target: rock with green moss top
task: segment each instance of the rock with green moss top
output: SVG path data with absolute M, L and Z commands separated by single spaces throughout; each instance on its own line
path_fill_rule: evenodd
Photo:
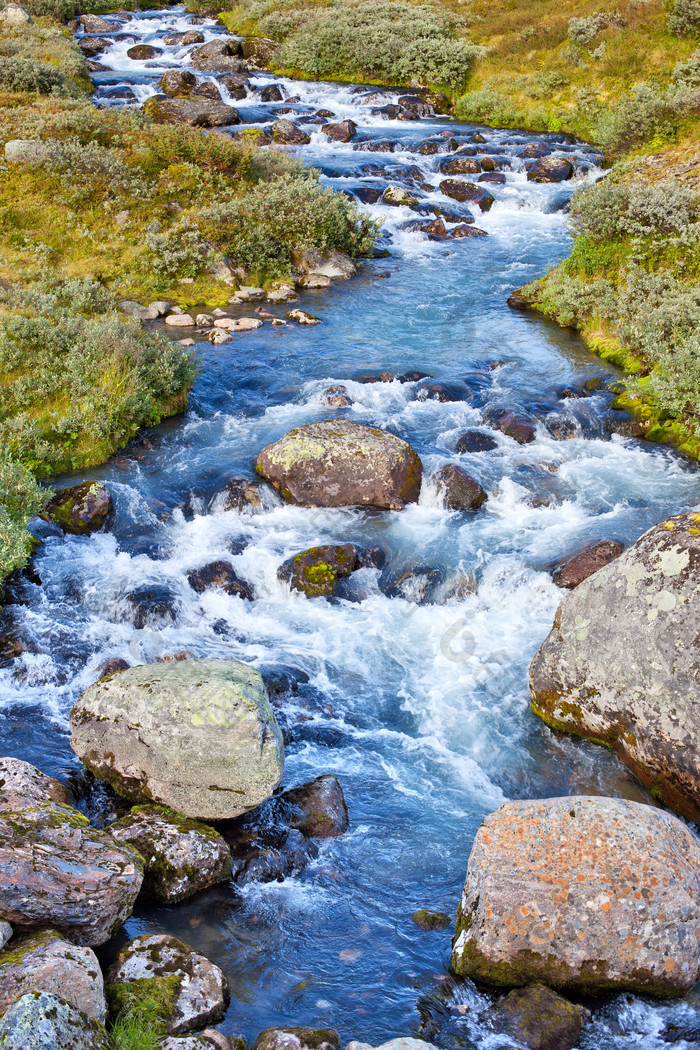
M 341 506 L 360 506 L 382 509 L 401 510 L 407 503 L 416 502 L 420 494 L 422 471 L 421 460 L 409 444 L 394 435 L 380 429 L 364 426 L 346 419 L 336 419 L 302 425 L 262 450 L 257 459 L 256 470 L 278 490 L 286 501 L 304 506 L 336 507 Z
M 147 99 L 142 109 L 158 124 L 181 124 L 194 127 L 216 127 L 233 125 L 241 122 L 238 110 L 219 99 L 189 96 L 172 96 L 165 94 L 158 94 Z
M 59 781 L 42 773 L 28 762 L 12 757 L 1 757 L 0 762 L 0 810 L 17 810 L 35 801 L 47 801 L 70 805 L 70 794 L 67 788 Z
M 334 775 L 328 774 L 316 778 L 310 782 L 283 792 L 281 796 L 282 801 L 288 808 L 288 822 L 291 827 L 302 832 L 306 837 L 317 838 L 336 837 L 345 833 L 349 825 L 349 815 L 342 787 Z
M 537 983 L 521 989 L 515 989 L 494 1004 L 483 1017 L 489 1027 L 514 1039 L 525 1050 L 572 1050 L 579 1040 L 583 1023 L 590 1019 L 589 1011 L 569 1001 L 543 984 Z
M 339 1050 L 340 1042 L 338 1033 L 331 1029 L 315 1029 L 299 1027 L 278 1027 L 264 1030 L 257 1037 L 251 1050 Z
M 63 998 L 47 992 L 26 993 L 10 1007 L 0 1020 L 0 1050 L 113 1050 L 113 1045 L 102 1024 L 81 1011 Z
M 138 803 L 157 802 L 189 817 L 216 820 L 235 818 L 268 798 L 281 782 L 284 757 L 283 742 L 262 677 L 256 669 L 239 661 L 213 659 L 134 667 L 92 685 L 75 704 L 70 716 L 72 748 L 95 775 L 107 782 L 120 794 Z
M 85 482 L 78 485 L 58 490 L 47 506 L 47 513 L 52 521 L 68 533 L 79 535 L 90 534 L 103 528 L 108 522 L 113 511 L 112 498 L 106 486 L 99 482 Z
M 143 860 L 132 847 L 118 845 L 108 834 L 92 827 L 81 814 L 67 806 L 37 801 L 17 810 L 0 813 L 0 918 L 19 928 L 56 927 L 79 945 L 97 945 L 108 941 L 130 915 L 143 878 Z
M 105 979 L 107 998 L 112 1012 L 116 1014 L 128 1004 L 156 994 L 162 1004 L 162 1015 L 168 1034 L 180 1035 L 218 1021 L 223 1017 L 230 998 L 229 985 L 225 974 L 218 966 L 177 938 L 166 934 L 139 936 L 126 944 L 108 970 Z
M 142 856 L 145 863 L 143 890 L 150 896 L 167 903 L 176 903 L 190 898 L 212 886 L 230 878 L 232 869 L 231 852 L 224 839 L 212 828 L 162 807 L 141 806 L 133 808 L 129 814 L 108 827 L 108 831 L 118 842 L 131 844 Z
M 291 588 L 304 594 L 309 598 L 318 597 L 331 597 L 335 595 L 339 579 L 350 575 L 358 565 L 358 556 L 356 548 L 350 544 L 328 545 L 311 548 L 286 560 L 278 570 L 278 578 L 290 584 Z
M 563 599 L 551 631 L 529 668 L 532 708 L 552 728 L 568 731 L 611 746 L 637 776 L 670 806 L 696 822 L 700 821 L 700 712 L 697 702 L 700 661 L 697 640 L 700 633 L 700 515 L 686 512 L 654 526 L 618 558 L 593 574 Z
M 0 1015 L 27 992 L 47 992 L 59 995 L 89 1016 L 104 1024 L 106 1017 L 106 1007 L 101 970 L 94 952 L 89 947 L 77 947 L 54 930 L 46 929 L 15 938 L 10 947 L 0 953 Z
M 536 982 L 586 993 L 623 990 L 666 997 L 685 994 L 697 982 L 700 953 L 700 844 L 680 820 L 664 811 L 630 801 L 600 797 L 572 796 L 545 800 L 508 802 L 492 813 L 478 829 L 469 861 L 465 886 L 458 912 L 451 964 L 458 974 L 499 986 L 521 986 Z
M 419 909 L 413 913 L 412 918 L 413 922 L 422 930 L 426 931 L 445 930 L 450 924 L 450 918 L 445 912 L 435 912 L 425 909 Z

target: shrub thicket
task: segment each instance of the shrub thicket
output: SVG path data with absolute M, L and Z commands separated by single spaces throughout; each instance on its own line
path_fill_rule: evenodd
M 0 445 L 0 581 L 10 573 L 24 564 L 31 551 L 31 539 L 26 529 L 31 518 L 41 510 L 46 502 L 46 493 L 38 486 L 31 473 L 12 456 L 7 448 Z
M 667 18 L 668 31 L 678 36 L 695 36 L 700 35 L 700 3 L 696 0 L 674 0 L 672 9 Z

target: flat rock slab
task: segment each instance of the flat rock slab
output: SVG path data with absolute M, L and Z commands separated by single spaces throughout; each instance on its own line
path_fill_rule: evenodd
M 62 998 L 47 992 L 27 993 L 8 1009 L 0 1021 L 0 1050 L 113 1050 L 113 1045 L 101 1023 L 85 1014 Z
M 232 869 L 231 852 L 224 839 L 213 828 L 159 807 L 144 806 L 133 808 L 129 814 L 107 828 L 108 832 L 116 841 L 133 846 L 144 857 L 145 869 L 143 888 L 148 895 L 168 903 L 175 903 L 189 898 L 218 883 L 229 880 Z
M 278 787 L 282 775 L 284 755 L 281 731 L 277 725 L 264 683 L 257 669 L 234 660 L 187 660 L 176 663 L 134 667 L 92 685 L 76 703 L 71 713 L 71 746 L 89 769 L 124 796 L 136 802 L 157 802 L 187 816 L 213 820 L 234 818 L 261 803 Z
M 41 991 L 59 995 L 82 1012 L 104 1024 L 106 1017 L 106 1007 L 101 969 L 94 952 L 89 947 L 77 947 L 54 930 L 48 929 L 16 938 L 8 949 L 0 952 L 0 1014 L 5 1012 L 9 1006 L 27 993 Z
M 380 429 L 363 426 L 350 420 L 338 419 L 302 425 L 262 450 L 257 459 L 256 470 L 277 489 L 286 501 L 304 506 L 367 506 L 382 509 L 400 510 L 408 503 L 417 501 L 421 488 L 422 465 L 418 456 L 408 443 Z
M 682 822 L 665 811 L 623 800 L 581 796 L 507 803 L 489 816 L 477 831 L 458 914 L 452 964 L 456 973 L 496 985 L 515 986 L 534 982 L 591 993 L 617 989 L 669 997 L 687 992 L 697 982 L 700 945 L 700 845 Z
M 117 1011 L 130 996 L 144 990 L 144 982 L 169 979 L 167 986 L 161 982 L 161 987 L 167 987 L 170 997 L 170 1014 L 165 1020 L 169 1035 L 180 1035 L 220 1020 L 224 1014 L 230 998 L 228 981 L 223 971 L 215 964 L 175 937 L 164 935 L 142 935 L 129 942 L 120 952 L 106 974 L 106 990 L 111 1009 Z
M 58 928 L 79 945 L 97 945 L 106 942 L 130 915 L 143 878 L 143 862 L 139 854 L 130 847 L 117 845 L 106 833 L 93 828 L 83 816 L 69 807 L 47 802 L 36 802 L 19 811 L 0 813 L 0 918 L 20 927 L 52 926 Z
M 689 513 L 675 516 L 653 527 L 611 564 L 606 565 L 564 597 L 550 633 L 530 665 L 530 683 L 533 711 L 553 727 L 609 744 L 640 779 L 661 796 L 667 804 L 694 821 L 700 821 L 700 708 L 697 703 L 700 657 L 697 640 L 700 635 L 700 514 Z

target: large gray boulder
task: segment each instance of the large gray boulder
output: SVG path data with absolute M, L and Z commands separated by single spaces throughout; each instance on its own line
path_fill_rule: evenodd
M 421 460 L 408 443 L 385 431 L 361 425 L 346 419 L 336 419 L 299 426 L 279 440 L 263 449 L 257 458 L 256 470 L 278 490 L 286 501 L 304 506 L 336 507 L 341 506 L 368 506 L 380 509 L 400 510 L 408 503 L 417 501 L 420 493 L 422 474 Z
M 700 706 L 697 700 L 700 671 L 700 515 L 689 513 L 670 518 L 648 531 L 617 559 L 593 574 L 562 600 L 551 631 L 529 668 L 532 709 L 552 728 L 568 731 L 610 746 L 652 791 L 680 813 L 696 821 L 700 820 Z
M 77 944 L 94 946 L 106 942 L 130 915 L 143 878 L 143 860 L 130 846 L 120 846 L 106 833 L 93 828 L 81 814 L 69 807 L 48 802 L 35 802 L 19 810 L 0 813 L 0 918 L 20 928 L 56 927 Z
M 237 661 L 214 659 L 134 667 L 95 683 L 79 698 L 71 713 L 71 746 L 88 768 L 122 795 L 136 802 L 158 802 L 189 817 L 217 820 L 233 818 L 255 807 L 272 794 L 281 781 L 284 756 L 282 740 L 262 677 L 253 667 Z
M 26 993 L 8 1009 L 0 1021 L 0 1050 L 113 1050 L 113 1044 L 101 1023 L 78 1009 L 63 998 L 47 992 Z
M 179 1035 L 218 1021 L 223 1017 L 230 998 L 228 978 L 218 966 L 175 937 L 166 934 L 144 935 L 135 938 L 124 946 L 108 970 L 105 978 L 107 995 L 111 1010 L 116 1013 L 135 997 L 148 996 L 148 985 L 152 980 L 169 996 L 164 1019 L 169 1035 Z M 168 978 L 166 983 L 158 978 Z
M 59 995 L 85 1014 L 103 1023 L 107 1017 L 101 969 L 94 952 L 88 947 L 77 947 L 52 929 L 45 929 L 15 939 L 10 947 L 0 952 L 0 1015 L 27 992 L 47 992 Z
M 15 27 L 27 24 L 31 24 L 33 20 L 27 9 L 17 3 L 11 2 L 6 4 L 0 11 L 0 23 L 5 28 Z
M 478 830 L 470 857 L 463 895 L 458 911 L 451 963 L 458 974 L 499 986 L 521 986 L 536 982 L 586 993 L 627 990 L 644 994 L 671 996 L 685 994 L 697 982 L 700 953 L 700 844 L 684 824 L 670 813 L 631 801 L 597 797 L 575 796 L 545 800 L 508 802 L 489 816 Z
M 144 104 L 143 109 L 157 124 L 175 123 L 195 127 L 216 127 L 233 125 L 241 122 L 238 110 L 224 102 L 221 98 L 212 98 L 188 96 L 184 97 L 173 97 L 168 94 L 158 94 L 149 98 Z

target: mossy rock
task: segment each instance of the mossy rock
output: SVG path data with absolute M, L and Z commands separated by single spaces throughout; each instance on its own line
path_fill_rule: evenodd
M 350 575 L 358 564 L 358 556 L 356 548 L 350 544 L 342 545 L 326 545 L 309 549 L 285 561 L 278 571 L 278 579 L 289 582 L 291 588 L 304 594 L 309 598 L 320 597 L 332 597 L 336 592 L 339 579 Z

